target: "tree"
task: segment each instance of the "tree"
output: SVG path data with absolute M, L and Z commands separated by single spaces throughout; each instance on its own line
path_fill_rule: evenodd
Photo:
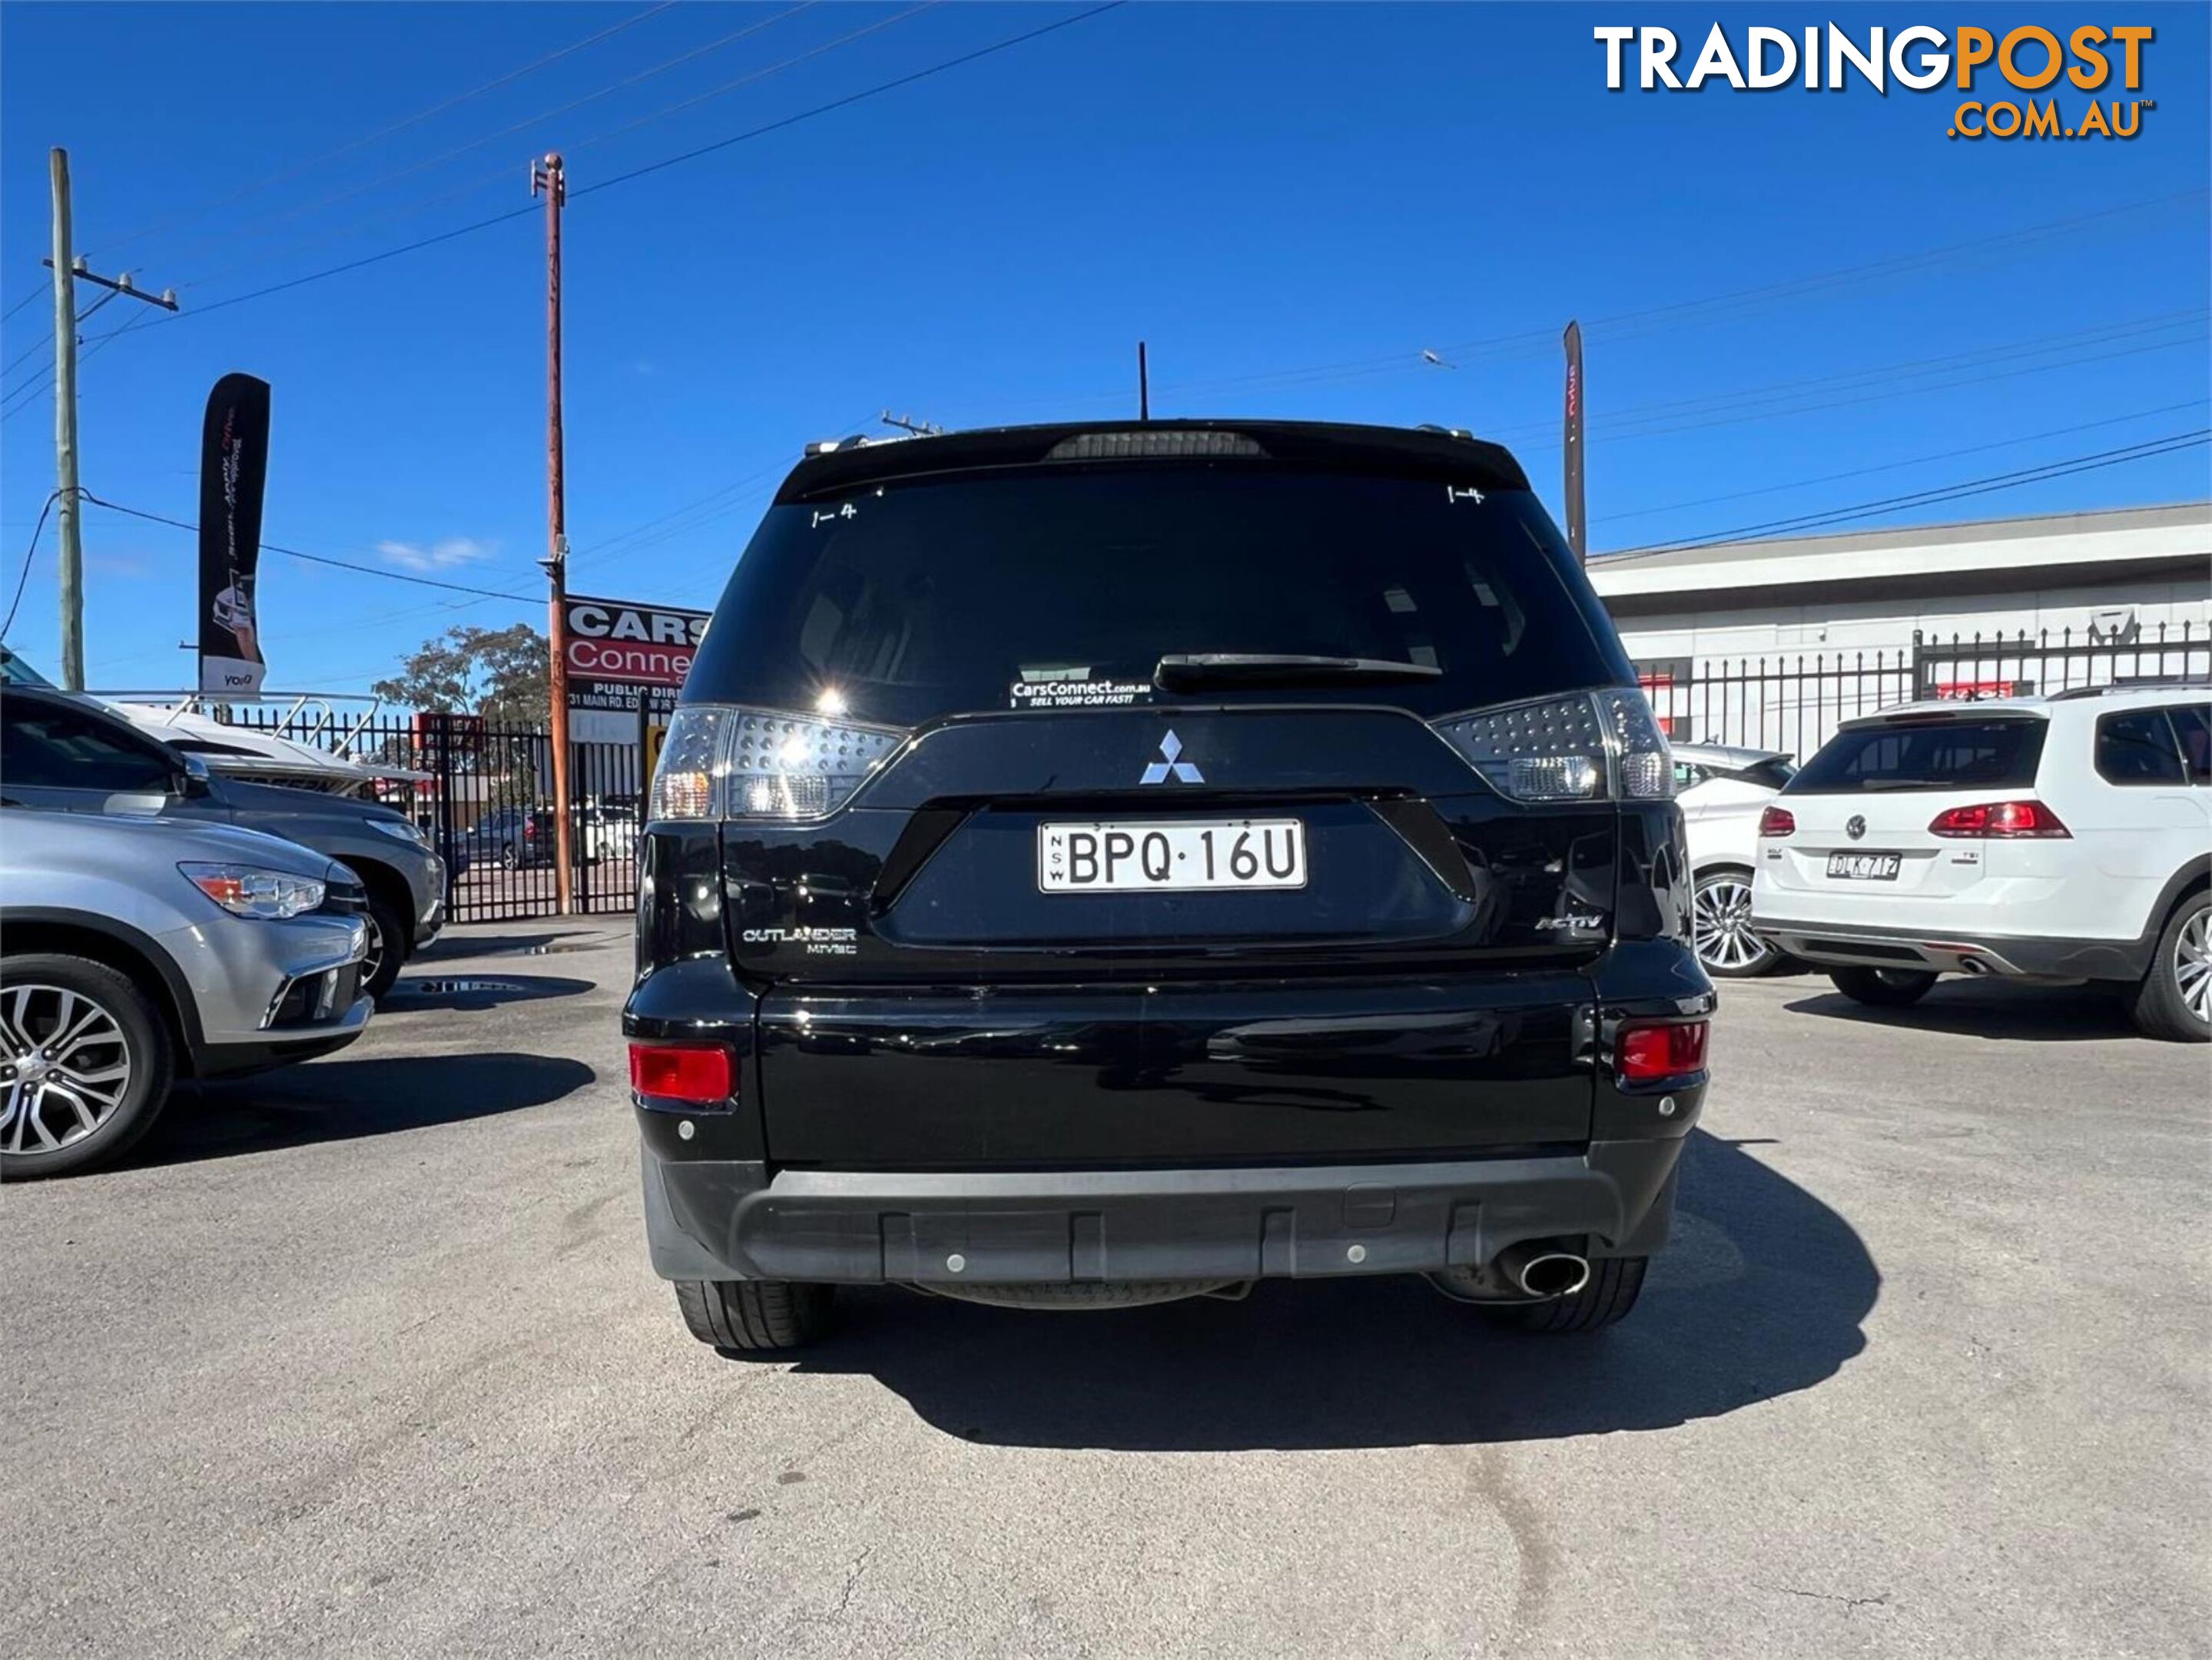
M 398 675 L 374 683 L 373 691 L 387 701 L 415 710 L 477 714 L 497 724 L 542 726 L 549 716 L 548 642 L 544 635 L 526 623 L 498 630 L 459 625 L 425 643 L 406 659 Z

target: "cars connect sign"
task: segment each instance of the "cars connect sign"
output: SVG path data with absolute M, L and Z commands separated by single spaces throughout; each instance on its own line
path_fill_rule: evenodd
M 573 714 L 614 718 L 586 720 L 578 741 L 634 741 L 641 699 L 659 718 L 665 719 L 684 681 L 709 617 L 706 612 L 570 594 L 565 598 L 562 651 L 567 670 L 568 703 Z

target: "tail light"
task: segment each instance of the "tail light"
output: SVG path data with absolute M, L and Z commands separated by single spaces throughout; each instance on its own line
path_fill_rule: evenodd
M 525 840 L 534 840 L 538 833 L 538 824 L 534 818 L 525 820 L 524 833 Z
M 731 1051 L 720 1045 L 632 1043 L 629 1046 L 629 1069 L 632 1089 L 640 1096 L 662 1100 L 709 1105 L 726 1103 L 736 1094 Z
M 1502 794 L 1519 801 L 1667 800 L 1674 794 L 1672 754 L 1641 690 L 1615 689 L 1499 707 L 1436 722 L 1436 729 Z
M 652 787 L 650 816 L 655 819 L 757 819 L 796 821 L 823 818 L 844 805 L 868 775 L 904 740 L 904 732 L 805 715 L 728 706 L 690 706 L 677 710 L 667 732 Z
M 1700 1021 L 1630 1027 L 1620 1032 L 1616 1047 L 1616 1069 L 1620 1080 L 1626 1083 L 1650 1083 L 1696 1073 L 1705 1070 L 1709 1022 Z
M 1764 808 L 1758 826 L 1758 835 L 1761 837 L 1784 837 L 1794 834 L 1796 829 L 1793 813 L 1784 808 L 1770 805 Z
M 2050 807 L 2033 799 L 1952 807 L 1938 814 L 1928 827 L 1929 834 L 1952 838 L 2070 838 L 2070 832 Z

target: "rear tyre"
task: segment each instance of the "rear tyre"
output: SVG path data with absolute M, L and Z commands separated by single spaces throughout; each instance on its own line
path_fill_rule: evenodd
M 1711 976 L 1726 978 L 1751 978 L 1770 972 L 1782 958 L 1781 952 L 1751 927 L 1752 873 L 1738 867 L 1710 870 L 1698 878 L 1693 896 L 1693 936 L 1697 957 Z
M 2212 894 L 2199 892 L 2184 902 L 2161 932 L 2150 969 L 2132 994 L 2130 1012 L 2138 1031 L 2147 1036 L 2168 1041 L 2202 1043 L 2212 1040 Z
M 70 1174 L 118 1157 L 140 1139 L 153 1124 L 170 1091 L 175 1062 L 168 1029 L 148 995 L 125 975 L 100 962 L 59 954 L 23 954 L 0 961 L 0 1176 L 13 1181 Z
M 514 871 L 520 867 L 520 861 L 518 849 L 513 842 L 502 845 L 500 854 L 500 864 L 503 870 Z
M 1477 1305 L 1484 1317 L 1498 1324 L 1538 1335 L 1591 1332 L 1609 1326 L 1626 1317 L 1638 1303 L 1650 1259 L 1636 1256 L 1592 1259 L 1589 1278 L 1578 1292 L 1539 1303 Z
M 1856 1001 L 1874 1006 L 1905 1008 L 1917 1003 L 1935 984 L 1937 976 L 1930 972 L 1860 967 L 1840 967 L 1829 970 L 1830 977 L 1838 991 Z
M 677 1282 L 674 1290 L 686 1326 L 696 1338 L 725 1353 L 775 1352 L 797 1347 L 821 1335 L 828 1328 L 832 1304 L 831 1286 L 770 1281 Z

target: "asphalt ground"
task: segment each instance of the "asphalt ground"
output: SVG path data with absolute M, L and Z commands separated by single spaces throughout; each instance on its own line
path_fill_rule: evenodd
M 597 921 L 466 928 L 415 966 L 362 1043 L 339 1057 L 181 1098 L 129 1168 L 0 1191 L 7 1456 L 0 1468 L 0 1653 L 13 1655 L 1194 1654 L 2174 1656 L 2212 1651 L 2212 1480 L 2208 1480 L 2208 1052 L 2139 1040 L 2112 1003 L 2081 994 L 1949 982 L 1909 1013 L 1863 1012 L 1807 976 L 1729 987 L 1716 1036 L 1717 1083 L 1688 1161 L 1676 1238 L 1629 1323 L 1592 1338 L 1498 1334 L 1417 1282 L 1266 1283 L 1252 1297 L 1103 1315 L 1004 1312 L 884 1291 L 851 1295 L 836 1341 L 787 1362 L 726 1361 L 690 1340 L 647 1265 L 617 1012 L 629 970 L 624 932 Z

